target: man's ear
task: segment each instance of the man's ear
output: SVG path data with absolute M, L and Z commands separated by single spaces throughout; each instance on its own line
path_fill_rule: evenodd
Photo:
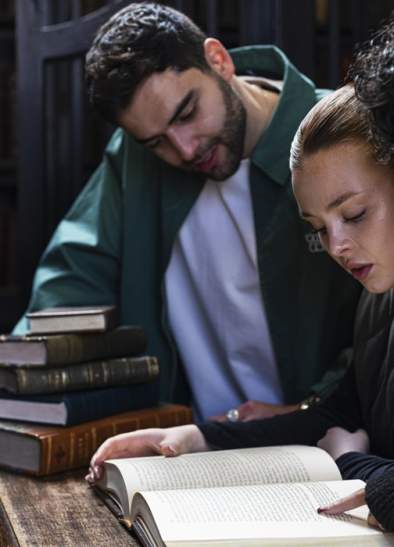
M 207 38 L 204 43 L 204 48 L 205 58 L 209 66 L 220 76 L 227 81 L 231 80 L 235 73 L 235 66 L 229 53 L 220 41 L 214 38 Z

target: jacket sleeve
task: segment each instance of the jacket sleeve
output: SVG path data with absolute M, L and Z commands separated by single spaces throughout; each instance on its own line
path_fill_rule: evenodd
M 389 469 L 378 477 L 368 480 L 366 487 L 366 501 L 370 511 L 384 529 L 389 532 L 394 532 L 394 463 L 392 463 Z
M 348 452 L 339 457 L 336 461 L 341 473 L 343 479 L 361 479 L 366 481 L 366 501 L 370 511 L 383 528 L 390 532 L 394 532 L 394 460 L 356 452 Z
M 33 281 L 32 294 L 28 309 L 32 311 L 46 307 L 72 305 L 117 304 L 120 269 L 122 212 L 121 187 L 113 148 L 118 146 L 121 139 L 118 132 L 112 139 L 112 151 L 106 153 L 102 162 L 55 231 L 50 242 L 41 259 Z M 14 329 L 14 334 L 22 334 L 29 328 L 24 315 Z
M 363 425 L 355 381 L 353 365 L 351 366 L 337 388 L 328 399 L 317 405 L 306 410 L 302 410 L 262 420 L 232 423 L 228 422 L 209 422 L 199 425 L 200 429 L 209 445 L 214 449 L 224 449 L 260 446 L 295 444 L 315 445 L 325 434 L 328 428 L 336 426 L 342 427 L 350 431 L 354 431 Z
M 378 456 L 356 452 L 348 452 L 337 458 L 336 462 L 340 470 L 343 479 L 360 479 L 366 481 L 376 479 L 389 471 L 394 473 L 394 460 L 388 459 Z

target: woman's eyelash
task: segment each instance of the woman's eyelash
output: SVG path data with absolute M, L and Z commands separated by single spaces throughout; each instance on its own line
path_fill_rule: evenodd
M 345 218 L 344 221 L 347 222 L 356 222 L 360 220 L 364 216 L 366 211 L 364 210 L 362 211 L 356 215 L 353 216 L 349 218 Z
M 366 212 L 366 210 L 364 210 L 359 213 L 358 214 L 348 218 L 344 218 L 344 222 L 355 222 L 355 223 L 361 220 L 364 216 Z M 326 229 L 325 227 L 319 228 L 313 228 L 312 226 L 312 233 L 315 234 L 319 234 L 321 235 L 326 233 Z

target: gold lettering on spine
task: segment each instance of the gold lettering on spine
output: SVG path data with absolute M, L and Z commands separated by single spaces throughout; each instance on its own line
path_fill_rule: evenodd
M 70 436 L 70 441 L 69 454 L 70 456 L 69 461 L 71 465 L 74 460 L 75 454 L 75 433 L 71 433 Z
M 57 386 L 66 388 L 67 387 L 69 382 L 68 381 L 68 375 L 66 371 L 63 371 L 61 375 L 61 386 Z
M 92 447 L 94 447 L 94 450 L 97 446 L 97 428 L 95 427 L 93 427 L 91 431 L 92 443 Z
M 47 448 L 46 456 L 45 469 L 45 473 L 49 473 L 52 457 L 52 451 L 53 445 L 51 436 L 47 437 L 46 436 L 46 441 L 47 441 L 45 445 Z

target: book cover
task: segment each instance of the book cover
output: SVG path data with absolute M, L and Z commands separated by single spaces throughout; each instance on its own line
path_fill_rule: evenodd
M 55 394 L 23 396 L 12 395 L 4 391 L 0 392 L 0 419 L 6 419 L 60 425 L 74 425 L 131 410 L 157 405 L 159 400 L 159 382 L 156 380 L 151 382 L 132 385 Z
M 117 358 L 137 355 L 142 353 L 146 350 L 147 342 L 145 333 L 141 326 L 129 325 L 131 326 L 122 326 L 104 333 L 61 334 L 43 335 L 0 335 L 0 364 L 10 364 L 28 367 L 37 365 L 58 366 L 102 359 Z
M 30 331 L 33 334 L 67 332 L 102 332 L 113 328 L 117 325 L 118 317 L 116 306 L 90 306 L 72 307 L 66 307 L 46 308 L 38 311 L 27 313 Z
M 159 365 L 156 357 L 147 356 L 127 357 L 102 361 L 95 361 L 79 364 L 70 365 L 66 367 L 43 368 L 39 367 L 34 368 L 16 367 L 10 365 L 6 367 L 0 367 L 0 388 L 12 393 L 21 395 L 55 393 L 71 391 L 92 389 L 104 387 L 133 384 L 151 381 L 159 376 Z
M 135 430 L 153 427 L 169 427 L 191 423 L 192 419 L 192 413 L 190 408 L 182 405 L 165 405 L 152 408 L 147 408 L 140 410 L 134 410 L 93 421 L 70 427 L 58 427 L 22 422 L 0 421 L 0 466 L 9 469 L 39 476 L 51 474 L 71 469 L 87 466 L 94 452 L 107 438 L 117 434 Z

